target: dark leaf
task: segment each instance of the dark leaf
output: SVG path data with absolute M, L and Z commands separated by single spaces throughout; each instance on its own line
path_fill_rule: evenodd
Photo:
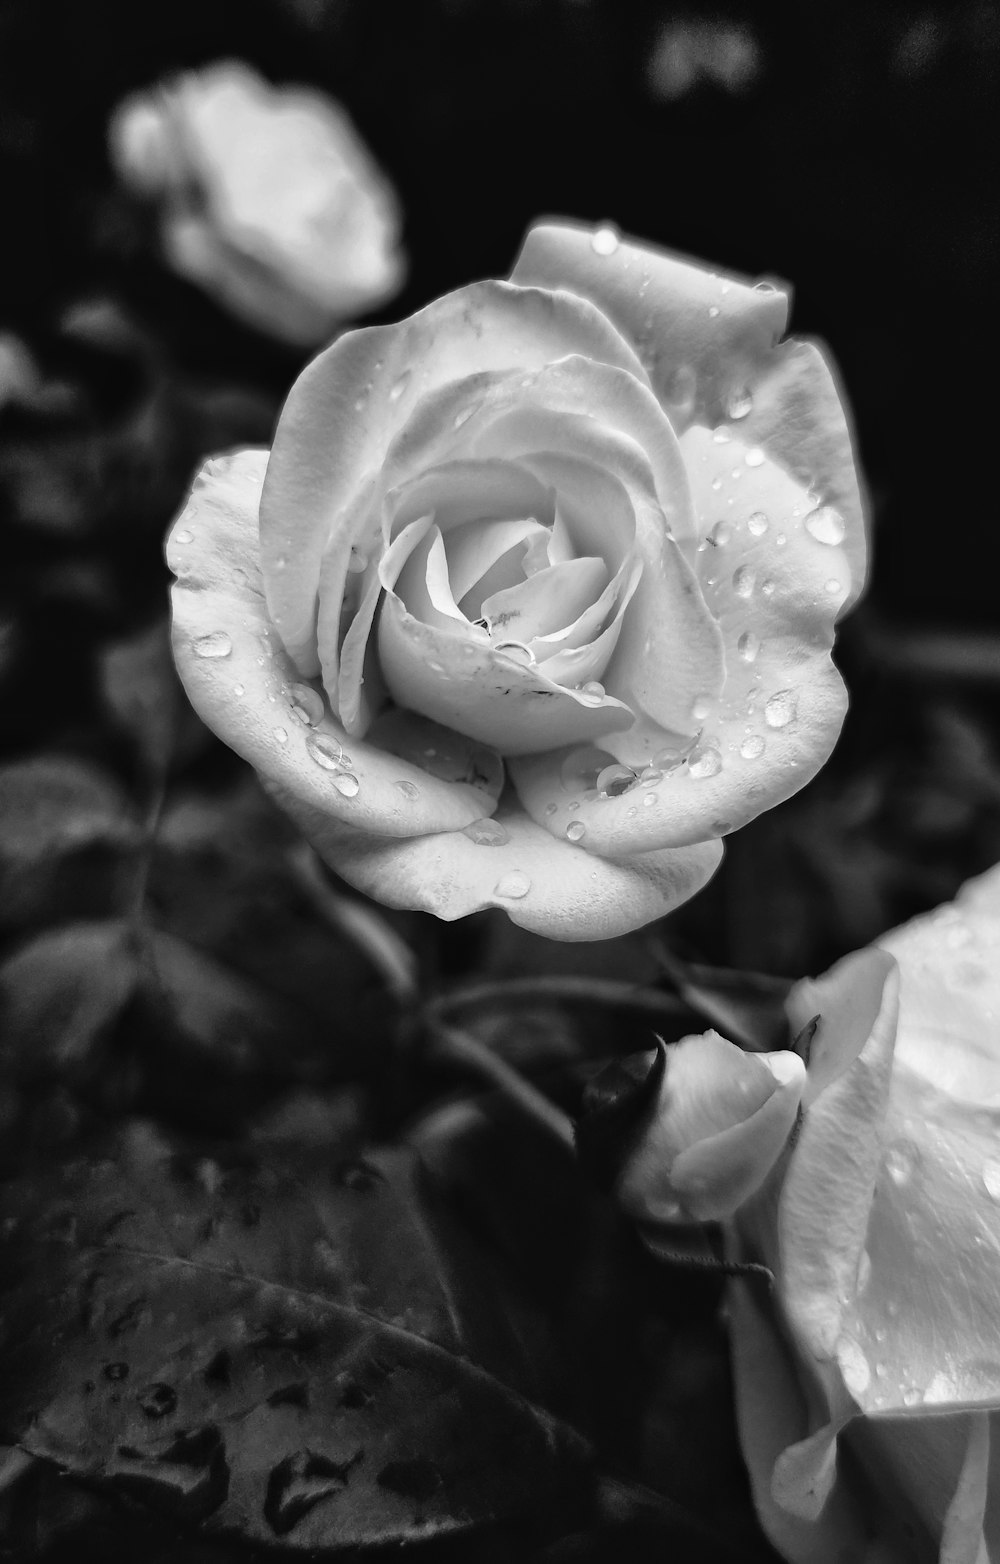
M 116 1022 L 134 990 L 139 973 L 128 927 L 118 920 L 104 922 L 77 923 L 42 934 L 10 956 L 0 969 L 0 1015 L 2 1022 L 0 1053 L 15 1080 L 54 1079 L 59 1081 L 91 1072 L 95 1066 L 95 1049 L 110 1027 Z
M 59 1167 L 44 1165 L 3 1191 L 1 1274 L 8 1279 L 2 1431 L 21 1448 L 180 1527 L 296 1551 L 425 1538 L 528 1512 L 576 1484 L 585 1446 L 539 1402 L 540 1380 L 493 1285 L 484 1286 L 476 1252 L 435 1207 L 415 1159 L 406 1152 L 371 1152 L 360 1158 L 259 1162 L 248 1155 L 222 1162 L 161 1139 L 138 1123 L 112 1143 Z
M 103 699 L 113 718 L 132 737 L 147 776 L 158 779 L 166 772 L 174 745 L 182 708 L 181 692 L 171 656 L 167 622 L 163 619 L 134 637 L 113 644 L 103 651 L 100 661 L 100 683 Z
M 587 1084 L 582 1099 L 580 1116 L 576 1125 L 576 1146 L 583 1165 L 601 1188 L 611 1190 L 617 1182 L 622 1166 L 659 1091 L 667 1061 L 667 1048 L 658 1037 L 655 1052 L 632 1055 L 609 1063 Z
M 662 946 L 656 954 L 666 977 L 684 1001 L 725 1037 L 749 1050 L 766 1052 L 788 1047 L 788 1027 L 783 1004 L 794 981 L 759 973 L 717 968 L 685 961 Z

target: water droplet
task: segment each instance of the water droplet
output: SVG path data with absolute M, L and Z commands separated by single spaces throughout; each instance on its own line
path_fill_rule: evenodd
M 656 794 L 652 792 L 646 794 L 643 800 L 643 806 L 648 808 L 656 806 L 658 802 L 658 799 Z
M 746 600 L 752 596 L 756 581 L 756 573 L 752 567 L 743 565 L 734 572 L 733 578 L 733 589 L 737 596 Z
M 342 796 L 350 798 L 357 796 L 360 788 L 360 780 L 351 772 L 338 772 L 333 775 L 332 781 L 335 788 Z
M 797 712 L 797 698 L 795 692 L 786 689 L 777 692 L 767 700 L 764 710 L 765 722 L 772 728 L 782 728 L 788 725 L 795 719 Z
M 288 740 L 288 734 L 286 729 L 280 726 L 278 726 L 273 729 L 275 740 L 281 745 L 287 744 Z
M 900 1187 L 907 1184 L 912 1176 L 916 1166 L 918 1153 L 911 1142 L 900 1140 L 892 1144 L 885 1154 L 884 1163 L 885 1169 L 893 1183 Z
M 759 447 L 752 447 L 747 450 L 744 460 L 747 467 L 754 468 L 762 465 L 766 459 L 764 451 Z
M 586 826 L 581 820 L 574 820 L 567 825 L 565 831 L 566 837 L 572 842 L 577 842 L 582 839 L 586 832 Z
M 194 538 L 193 532 L 188 529 L 179 529 L 173 535 L 173 541 L 183 545 L 190 544 Z
M 745 662 L 751 664 L 755 661 L 760 649 L 760 640 L 751 632 L 745 632 L 739 638 L 737 645 L 738 656 Z
M 394 785 L 399 792 L 406 798 L 411 801 L 416 799 L 419 795 L 419 788 L 413 783 L 405 779 L 396 781 Z
M 603 702 L 605 695 L 604 685 L 597 681 L 590 681 L 579 687 L 578 695 L 588 702 L 596 704 Z
M 768 579 L 763 582 L 761 589 L 762 594 L 767 597 L 769 597 L 773 595 L 775 591 L 775 584 L 773 580 Z
M 453 425 L 454 429 L 457 430 L 464 426 L 474 415 L 477 410 L 476 406 L 472 405 L 462 410 L 456 415 Z
M 829 505 L 820 505 L 805 517 L 804 524 L 807 531 L 816 541 L 829 546 L 837 546 L 843 542 L 846 534 L 845 524 L 839 512 Z
M 776 535 L 775 542 L 777 547 L 784 547 L 787 543 L 787 536 L 783 533 L 779 533 Z
M 714 492 L 718 492 L 722 490 L 723 484 L 721 477 L 717 477 L 711 481 L 711 487 Z
M 351 574 L 359 574 L 365 571 L 368 563 L 367 559 L 363 552 L 352 546 L 349 555 L 347 563 L 347 572 Z
M 663 772 L 654 766 L 650 765 L 643 769 L 639 776 L 640 784 L 643 789 L 647 789 L 657 786 L 663 779 Z
M 286 1458 L 275 1466 L 268 1479 L 263 1509 L 266 1521 L 276 1535 L 285 1536 L 319 1504 L 338 1495 L 347 1485 L 352 1468 L 361 1457 L 361 1450 L 346 1461 L 338 1462 L 308 1449 L 303 1449 Z
M 440 662 L 434 661 L 429 661 L 427 665 L 430 671 L 437 675 L 443 675 L 445 671 L 444 667 Z
M 287 568 L 288 560 L 286 555 L 279 555 L 276 560 L 276 568 L 279 570 L 283 570 Z
M 720 426 L 713 432 L 713 443 L 720 444 L 730 443 L 731 435 L 729 429 L 724 426 Z
M 292 713 L 302 723 L 309 726 L 314 726 L 322 719 L 325 708 L 322 696 L 313 688 L 305 684 L 295 683 L 290 686 L 289 693 Z
M 689 766 L 690 775 L 699 779 L 709 778 L 718 774 L 722 768 L 722 758 L 718 749 L 710 746 L 698 746 L 692 751 Z
M 708 535 L 709 542 L 716 547 L 724 547 L 731 539 L 733 535 L 733 528 L 730 522 L 721 519 L 713 527 Z
M 404 393 L 411 380 L 412 375 L 412 371 L 406 369 L 392 385 L 389 391 L 388 396 L 389 401 L 393 403 L 397 402 Z
M 832 596 L 838 595 L 842 589 L 841 583 L 838 579 L 830 578 L 825 582 L 825 591 Z
M 691 707 L 691 715 L 693 720 L 697 722 L 704 721 L 708 716 L 712 708 L 712 697 L 706 694 L 700 694 L 694 700 Z
M 616 763 L 607 766 L 598 773 L 595 784 L 599 794 L 604 797 L 619 797 L 635 785 L 636 773 L 629 767 Z
M 766 514 L 761 511 L 755 511 L 750 516 L 747 523 L 748 529 L 751 534 L 758 537 L 763 535 L 768 530 L 769 520 Z
M 593 235 L 591 241 L 591 248 L 597 254 L 605 257 L 613 255 L 619 248 L 620 240 L 619 233 L 613 225 L 605 224 L 598 228 Z
M 230 656 L 232 651 L 232 643 L 229 635 L 224 632 L 216 632 L 197 637 L 193 643 L 193 650 L 198 657 L 209 659 L 224 658 Z
M 245 687 L 242 683 L 238 683 L 233 686 L 234 694 L 238 697 L 242 697 L 245 693 Z
M 169 1415 L 176 1409 L 177 1397 L 174 1388 L 163 1382 L 154 1382 L 140 1392 L 138 1399 L 141 1409 L 146 1416 L 155 1420 Z
M 558 806 L 555 802 L 549 802 L 545 807 L 544 812 L 546 816 L 551 816 L 557 812 Z
M 857 1292 L 861 1294 L 865 1292 L 870 1282 L 872 1273 L 872 1262 L 870 1254 L 867 1249 L 862 1249 L 858 1264 L 856 1283 Z
M 463 828 L 463 833 L 473 842 L 477 845 L 493 847 L 506 845 L 510 840 L 509 834 L 501 823 L 491 818 L 481 818 Z
M 745 418 L 751 412 L 753 404 L 753 397 L 749 389 L 744 387 L 733 391 L 730 395 L 727 405 L 727 416 L 734 421 Z
M 982 1170 L 983 1183 L 991 1199 L 1000 1201 L 1000 1162 L 987 1162 Z
M 492 649 L 495 657 L 501 657 L 514 662 L 523 667 L 529 667 L 535 664 L 536 660 L 533 651 L 525 644 L 515 640 L 496 642 Z
M 839 1344 L 837 1354 L 846 1387 L 853 1397 L 861 1397 L 869 1386 L 871 1378 L 870 1367 L 864 1352 L 859 1343 L 850 1337 L 844 1337 Z
M 714 305 L 709 307 L 708 312 L 708 316 L 713 319 L 717 317 L 720 312 L 719 307 Z
M 530 878 L 523 872 L 515 870 L 503 875 L 494 888 L 494 894 L 507 899 L 519 900 L 526 896 L 531 888 Z
M 923 1400 L 922 1391 L 916 1387 L 910 1387 L 903 1391 L 902 1398 L 903 1404 L 908 1407 L 919 1405 Z
M 752 760 L 760 757 L 765 748 L 765 740 L 759 735 L 752 735 L 743 740 L 740 746 L 740 754 L 744 759 Z
M 324 769 L 334 772 L 342 770 L 345 763 L 343 747 L 336 739 L 325 733 L 310 733 L 306 741 L 306 749 L 312 759 Z

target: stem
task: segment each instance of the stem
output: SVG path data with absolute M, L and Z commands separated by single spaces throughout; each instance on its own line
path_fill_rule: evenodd
M 571 1152 L 576 1151 L 572 1120 L 535 1087 L 488 1047 L 467 1031 L 444 1024 L 432 1023 L 431 1028 L 438 1055 L 479 1077 L 514 1103 Z
M 390 994 L 400 1006 L 416 1004 L 418 995 L 417 964 L 414 953 L 406 943 L 376 911 L 364 903 L 338 895 L 326 881 L 316 855 L 303 843 L 289 852 L 288 858 L 297 882 L 317 912 L 332 929 L 353 941 L 383 980 Z
M 456 1011 L 495 1006 L 514 1008 L 528 1006 L 540 1000 L 559 1000 L 573 1004 L 590 1006 L 595 1005 L 642 1014 L 661 1021 L 667 1018 L 684 1018 L 690 1015 L 690 1007 L 673 995 L 655 989 L 631 985 L 611 979 L 590 978 L 573 975 L 552 975 L 472 984 L 451 990 L 429 1002 L 426 1013 L 430 1019 Z

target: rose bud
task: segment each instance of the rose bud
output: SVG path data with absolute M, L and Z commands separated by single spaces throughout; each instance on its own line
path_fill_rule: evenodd
M 717 273 L 601 229 L 542 223 L 530 230 L 509 282 L 472 282 L 397 323 L 347 332 L 302 372 L 284 405 L 271 452 L 245 451 L 208 463 L 170 537 L 176 663 L 193 704 L 212 729 L 255 766 L 265 786 L 345 880 L 380 901 L 453 919 L 494 906 L 531 931 L 559 939 L 598 940 L 647 924 L 698 891 L 720 863 L 721 838 L 802 787 L 829 756 L 844 718 L 847 692 L 831 657 L 836 621 L 864 587 L 866 537 L 848 427 L 831 370 L 814 343 L 782 339 L 789 300 L 779 288 Z
M 395 196 L 341 107 L 320 92 L 304 87 L 273 87 L 241 61 L 224 61 L 130 96 L 116 111 L 109 129 L 110 155 L 121 177 L 138 196 L 159 202 L 163 249 L 176 271 L 205 290 L 224 307 L 259 330 L 306 348 L 332 337 L 336 326 L 383 303 L 401 287 L 405 268 L 399 245 L 400 220 Z
M 647 1223 L 724 1221 L 758 1189 L 779 1158 L 795 1124 L 806 1075 L 804 1062 L 790 1050 L 764 1054 L 747 1053 L 713 1031 L 669 1045 L 658 1093 L 619 1180 L 617 1195 L 631 1217 Z

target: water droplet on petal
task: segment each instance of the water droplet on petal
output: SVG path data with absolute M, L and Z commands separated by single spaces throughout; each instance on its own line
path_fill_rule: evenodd
M 477 410 L 476 406 L 469 406 L 458 413 L 454 420 L 453 426 L 456 431 L 464 426 L 474 415 Z
M 481 818 L 463 828 L 463 833 L 473 842 L 477 845 L 486 846 L 504 846 L 510 841 L 509 833 L 501 823 L 491 818 Z
M 600 256 L 611 256 L 619 249 L 620 239 L 617 229 L 612 225 L 606 224 L 598 228 L 593 235 L 591 241 L 591 249 Z
M 732 524 L 725 520 L 720 520 L 713 527 L 708 535 L 710 543 L 717 547 L 723 547 L 732 539 L 733 531 Z
M 344 769 L 344 753 L 342 745 L 330 735 L 322 733 L 311 733 L 306 741 L 306 749 L 312 759 L 324 769 L 334 772 Z
M 404 779 L 395 782 L 396 789 L 406 798 L 411 801 L 416 799 L 419 795 L 419 788 L 413 783 Z
M 530 878 L 523 872 L 515 870 L 503 875 L 494 888 L 494 894 L 507 899 L 519 900 L 526 896 L 531 888 Z
M 752 735 L 743 740 L 740 746 L 740 753 L 743 758 L 749 760 L 759 758 L 765 748 L 765 740 L 759 735 Z
M 232 651 L 232 643 L 229 635 L 224 632 L 216 632 L 197 637 L 193 643 L 193 649 L 198 658 L 211 659 L 224 658 L 230 656 Z
M 837 1354 L 846 1387 L 852 1396 L 859 1397 L 864 1394 L 870 1382 L 871 1376 L 870 1366 L 860 1344 L 850 1337 L 843 1337 L 839 1345 Z
M 825 590 L 829 595 L 834 596 L 838 595 L 842 589 L 842 584 L 838 579 L 830 578 L 825 582 Z
M 752 394 L 748 388 L 742 388 L 732 391 L 727 404 L 727 416 L 734 421 L 745 418 L 751 412 L 753 404 Z
M 722 768 L 722 758 L 718 749 L 710 746 L 698 746 L 692 751 L 689 764 L 689 772 L 691 776 L 700 779 L 709 778 L 718 774 Z
M 549 802 L 545 807 L 544 812 L 546 816 L 551 816 L 557 812 L 558 806 L 555 802 Z
M 816 541 L 829 546 L 837 546 L 843 542 L 846 534 L 845 524 L 839 512 L 829 505 L 820 505 L 805 517 L 804 524 L 807 531 Z
M 173 541 L 179 544 L 185 545 L 191 543 L 194 538 L 193 532 L 188 529 L 179 529 L 173 535 Z
M 763 464 L 766 458 L 763 450 L 759 447 L 752 447 L 747 450 L 744 460 L 747 467 L 755 468 Z
M 994 1162 L 985 1163 L 982 1173 L 983 1182 L 988 1194 L 993 1200 L 1000 1201 L 1000 1162 Z
M 361 550 L 357 548 L 352 548 L 350 553 L 347 557 L 347 569 L 348 575 L 359 576 L 363 570 L 368 570 L 368 562 Z
M 350 798 L 357 796 L 360 788 L 359 779 L 351 772 L 336 772 L 332 778 L 333 787 L 343 796 Z
M 788 725 L 795 719 L 797 712 L 797 698 L 794 691 L 789 690 L 783 690 L 777 692 L 767 700 L 764 710 L 765 721 L 772 728 L 782 728 Z
M 745 662 L 751 664 L 755 661 L 760 649 L 760 640 L 751 632 L 745 632 L 739 638 L 737 645 L 738 656 Z
M 234 694 L 238 697 L 242 697 L 245 693 L 245 687 L 242 683 L 238 683 L 233 686 Z
M 917 1162 L 917 1151 L 911 1142 L 901 1140 L 892 1144 L 887 1150 L 884 1160 L 885 1168 L 892 1182 L 898 1186 L 906 1185 L 912 1176 Z
M 706 694 L 700 694 L 694 700 L 691 707 L 691 715 L 693 720 L 697 722 L 704 721 L 708 716 L 712 708 L 712 697 Z
M 756 573 L 752 567 L 743 564 L 733 574 L 733 589 L 737 596 L 743 599 L 748 599 L 753 595 L 756 579 Z
M 581 820 L 574 820 L 567 825 L 565 831 L 566 837 L 572 842 L 577 842 L 582 839 L 586 832 L 586 826 Z
M 406 369 L 392 385 L 389 391 L 388 396 L 389 401 L 393 403 L 397 402 L 404 393 L 412 377 L 412 371 Z
M 292 712 L 300 722 L 308 726 L 314 726 L 322 719 L 325 708 L 322 696 L 313 688 L 305 684 L 295 683 L 290 686 L 289 691 Z
M 523 667 L 529 667 L 535 664 L 536 660 L 533 651 L 525 644 L 515 640 L 496 642 L 492 649 L 495 657 L 502 657 L 514 662 Z
M 708 316 L 713 319 L 719 316 L 720 311 L 718 306 L 710 306 L 708 310 Z
M 768 579 L 763 582 L 761 589 L 762 594 L 767 597 L 769 597 L 773 595 L 775 591 L 775 584 L 773 580 Z
M 648 808 L 657 806 L 658 799 L 656 794 L 652 792 L 646 794 L 643 800 L 643 805 Z
M 620 796 L 634 786 L 637 774 L 629 767 L 616 763 L 607 766 L 597 774 L 595 785 L 599 794 L 604 797 L 615 797 Z
M 752 513 L 748 519 L 747 525 L 750 533 L 754 536 L 760 537 L 768 530 L 769 520 L 766 514 L 760 510 Z
M 606 693 L 603 685 L 597 681 L 590 681 L 579 687 L 578 695 L 588 702 L 596 704 L 603 702 Z
M 279 744 L 284 745 L 288 743 L 288 734 L 285 728 L 279 726 L 274 728 L 274 737 Z
M 680 409 L 688 408 L 694 402 L 697 381 L 694 369 L 688 365 L 680 365 L 671 375 L 666 383 L 665 392 L 666 399 L 674 406 Z

